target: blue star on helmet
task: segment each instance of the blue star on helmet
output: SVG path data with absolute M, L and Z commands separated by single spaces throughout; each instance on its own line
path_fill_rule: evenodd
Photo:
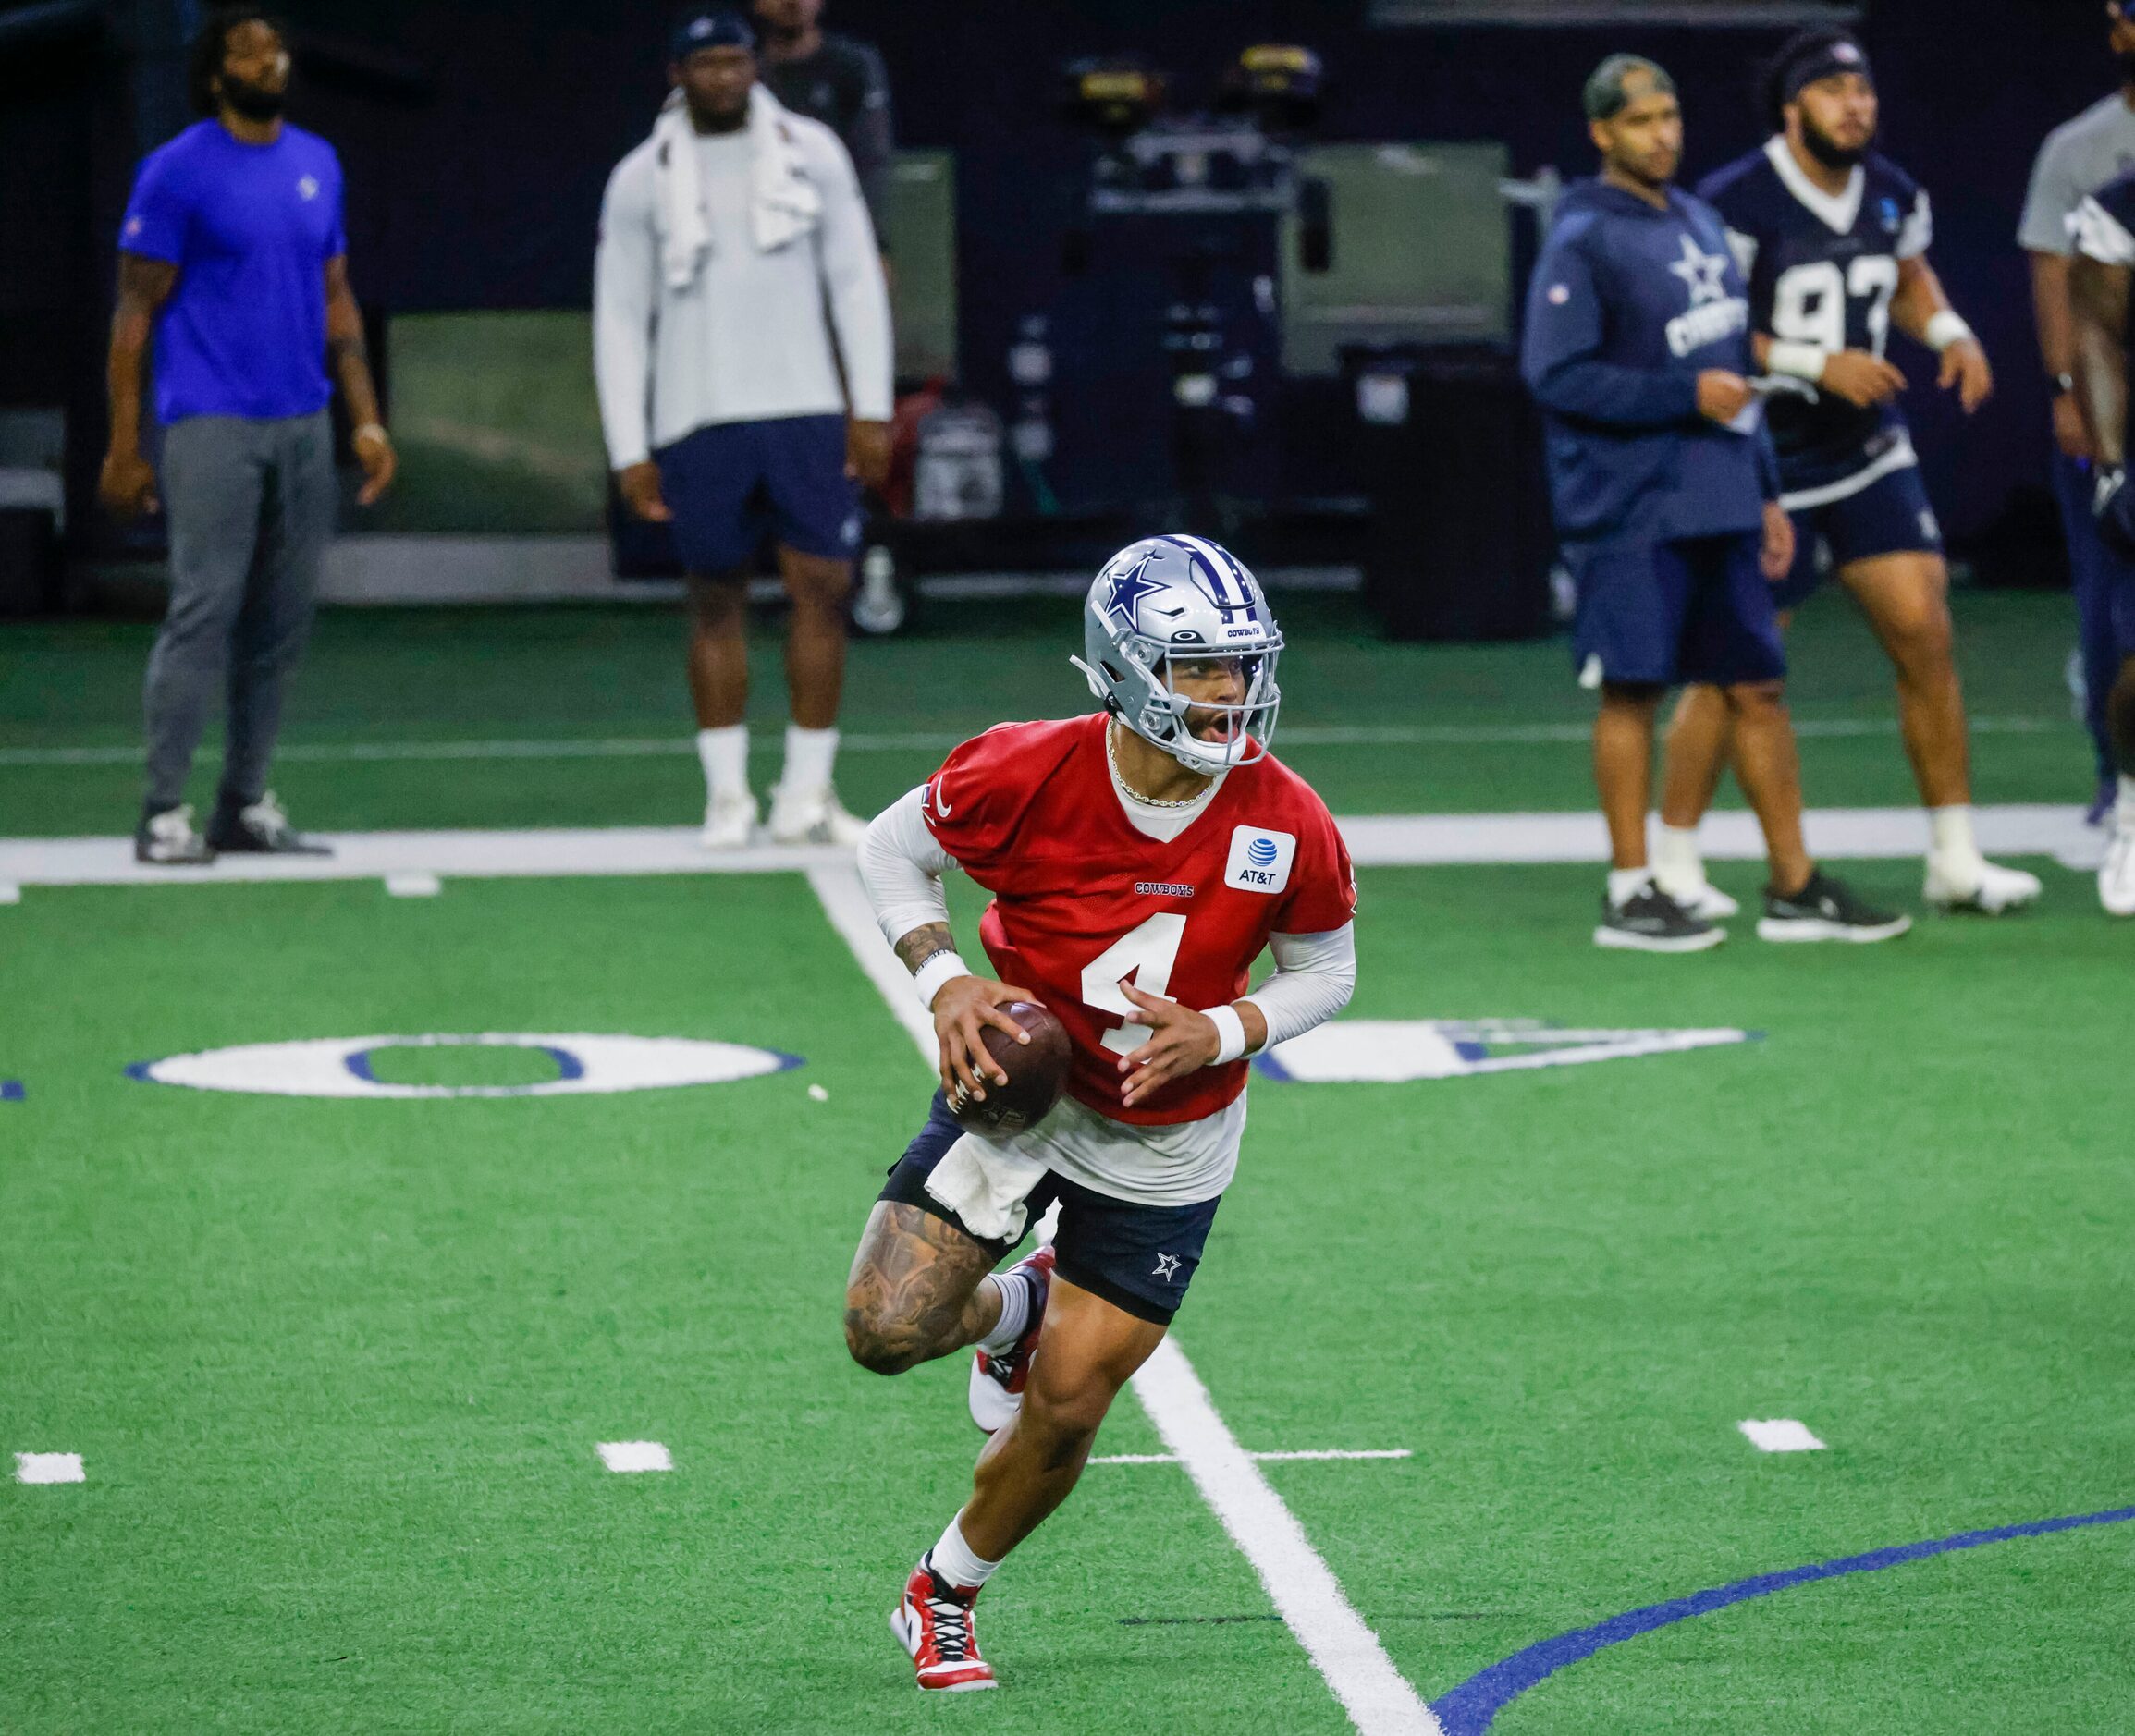
M 1160 591 L 1163 585 L 1147 575 L 1153 557 L 1151 554 L 1144 554 L 1134 564 L 1112 573 L 1106 601 L 1106 613 L 1124 625 L 1134 626 L 1135 606 L 1141 597 Z
M 1683 280 L 1689 291 L 1689 305 L 1694 308 L 1704 303 L 1725 300 L 1726 288 L 1721 280 L 1728 263 L 1728 256 L 1724 251 L 1708 255 L 1703 253 L 1692 238 L 1686 233 L 1682 238 L 1682 258 L 1666 268 Z

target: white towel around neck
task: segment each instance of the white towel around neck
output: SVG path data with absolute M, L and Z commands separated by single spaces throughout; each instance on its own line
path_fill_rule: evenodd
M 812 231 L 822 218 L 824 198 L 811 178 L 792 133 L 790 116 L 772 93 L 759 84 L 751 90 L 745 128 L 752 150 L 750 228 L 754 243 L 760 251 L 773 251 Z M 654 137 L 661 146 L 656 157 L 656 204 L 661 217 L 662 272 L 670 290 L 683 290 L 695 279 L 711 248 L 711 228 L 705 206 L 693 128 L 681 91 L 671 92 L 654 127 Z

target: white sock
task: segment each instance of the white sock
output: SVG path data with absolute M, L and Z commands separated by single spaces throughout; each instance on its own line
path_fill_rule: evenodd
M 2124 773 L 2118 776 L 2115 822 L 2117 828 L 2135 830 L 2135 775 Z
M 1703 884 L 1706 875 L 1698 846 L 1698 826 L 1677 827 L 1662 823 L 1656 831 L 1653 867 L 1656 877 L 1664 889 L 1674 887 L 1689 888 Z
M 1000 1313 L 996 1326 L 977 1341 L 976 1348 L 991 1355 L 1000 1355 L 1012 1350 L 1027 1327 L 1033 1287 L 1023 1275 L 1012 1272 L 1005 1274 L 990 1274 L 982 1279 L 982 1286 L 991 1285 L 1000 1300 Z
M 749 793 L 747 776 L 748 730 L 746 723 L 722 727 L 699 729 L 694 740 L 710 797 L 714 801 L 746 799 Z
M 785 735 L 785 759 L 780 786 L 782 791 L 798 796 L 812 795 L 829 789 L 840 732 L 835 728 L 809 729 L 790 723 Z
M 1981 857 L 1974 833 L 1973 810 L 1969 805 L 1959 804 L 1928 810 L 1931 827 L 1931 859 L 1953 866 L 1970 866 L 1980 862 Z
M 983 1585 L 1000 1565 L 1000 1561 L 989 1561 L 977 1557 L 965 1541 L 961 1530 L 961 1513 L 951 1522 L 939 1540 L 928 1553 L 927 1562 L 937 1575 L 951 1586 L 974 1590 Z
M 1612 907 L 1621 907 L 1640 891 L 1652 878 L 1652 871 L 1648 866 L 1630 869 L 1613 869 L 1609 872 L 1607 895 Z

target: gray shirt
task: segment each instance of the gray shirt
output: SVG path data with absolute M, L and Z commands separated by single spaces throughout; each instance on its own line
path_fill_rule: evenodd
M 2068 223 L 2084 199 L 2113 180 L 2135 169 L 2135 114 L 2121 92 L 2116 91 L 2051 133 L 2038 153 L 2018 234 L 2018 244 L 2029 251 L 2068 256 L 2076 250 Z

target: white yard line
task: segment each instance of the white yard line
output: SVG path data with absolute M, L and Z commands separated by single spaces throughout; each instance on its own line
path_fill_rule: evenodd
M 1167 1338 L 1133 1380 L 1134 1390 L 1174 1459 L 1182 1463 L 1258 1574 L 1281 1614 L 1364 1736 L 1442 1736 L 1438 1721 L 1344 1597 L 1339 1583 L 1297 1522 L 1226 1426 L 1175 1339 Z M 938 1049 L 932 1022 L 912 990 L 909 975 L 882 938 L 855 869 L 848 862 L 811 867 L 807 877 L 829 921 L 907 1034 L 930 1074 L 936 1067 Z
M 881 935 L 855 867 L 850 858 L 809 868 L 806 878 L 830 923 L 915 1046 L 930 1075 L 935 1074 L 939 1064 L 939 1045 L 931 1015 L 920 1005 L 909 973 Z
M 327 764 L 414 761 L 554 760 L 693 756 L 696 748 L 688 734 L 654 738 L 521 739 L 298 743 L 278 747 L 276 759 L 289 763 Z M 1294 723 L 1282 727 L 1280 743 L 1288 746 L 1510 746 L 1574 743 L 1590 740 L 1591 724 L 1568 720 L 1561 723 L 1350 727 Z M 136 764 L 142 754 L 139 744 L 124 744 L 0 748 L 0 767 Z M 841 752 L 948 751 L 968 738 L 955 731 L 863 732 L 841 735 Z M 1892 717 L 1795 719 L 1798 737 L 1843 739 L 1896 736 L 1897 726 Z M 1974 717 L 1968 726 L 1974 735 L 2036 735 L 2076 727 L 2067 719 L 2048 716 Z M 775 731 L 760 730 L 752 739 L 751 752 L 766 755 L 781 750 Z
M 1258 1461 L 1400 1460 L 1413 1457 L 1413 1449 L 1314 1449 L 1251 1451 L 1246 1456 Z M 1147 1464 L 1174 1464 L 1181 1462 L 1175 1454 L 1130 1454 L 1093 1456 L 1087 1462 L 1093 1464 L 1143 1465 Z
M 0 886 L 175 885 L 263 881 L 374 879 L 420 874 L 447 878 L 792 872 L 851 866 L 851 853 L 829 846 L 779 847 L 765 843 L 730 852 L 706 852 L 693 826 L 524 830 L 375 832 L 327 835 L 333 857 L 234 856 L 202 868 L 158 868 L 135 862 L 129 837 L 0 838 Z M 1364 867 L 1599 862 L 1607 860 L 1606 833 L 1598 813 L 1356 815 L 1339 822 L 1356 862 Z M 1909 808 L 1812 809 L 1806 817 L 1809 843 L 1817 855 L 1835 860 L 1902 859 L 1924 855 L 1928 835 L 1924 813 Z M 1991 854 L 2055 856 L 2065 861 L 2096 855 L 2096 837 L 2074 805 L 2008 804 L 1976 810 L 1979 842 Z M 1708 815 L 1699 838 L 1707 861 L 1761 861 L 1764 850 L 1752 815 L 1728 811 Z
M 1227 1427 L 1175 1339 L 1166 1338 L 1134 1378 L 1134 1389 L 1152 1422 L 1258 1574 L 1274 1605 L 1364 1736 L 1442 1736 L 1440 1723 L 1346 1598 L 1335 1577 L 1280 1497 Z

